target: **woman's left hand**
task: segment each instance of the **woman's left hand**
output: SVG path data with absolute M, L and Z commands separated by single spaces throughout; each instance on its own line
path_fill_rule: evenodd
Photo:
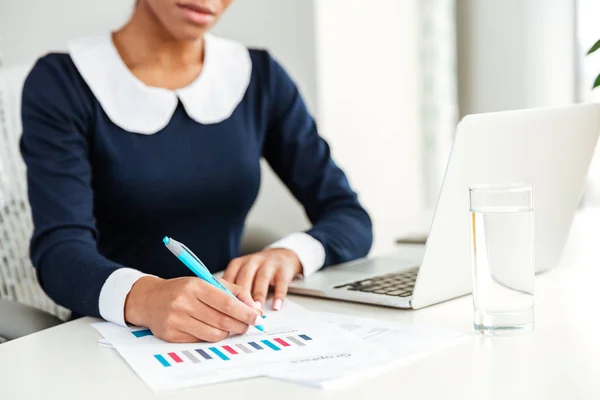
M 287 293 L 289 284 L 295 276 L 302 273 L 302 265 L 296 253 L 288 249 L 276 248 L 271 248 L 252 254 L 234 259 L 230 262 L 225 271 L 223 278 L 228 281 L 247 288 L 251 291 L 253 299 L 263 307 L 269 290 L 269 286 L 274 286 L 273 310 L 279 310 Z

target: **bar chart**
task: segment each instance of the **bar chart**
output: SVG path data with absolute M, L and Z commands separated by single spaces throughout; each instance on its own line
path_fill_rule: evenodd
M 134 336 L 139 339 L 147 336 L 151 336 L 153 335 L 150 329 L 145 329 L 141 330 L 136 330 L 131 332 L 133 336 Z
M 232 335 L 218 343 L 201 342 L 197 343 L 169 343 L 157 337 L 147 327 L 123 327 L 107 322 L 94 323 L 94 327 L 100 332 L 106 342 L 110 343 L 141 378 L 155 391 L 169 390 L 211 383 L 215 383 L 266 375 L 274 371 L 282 372 L 297 365 L 306 365 L 309 370 L 314 363 L 327 362 L 341 354 L 345 355 L 350 354 L 360 360 L 368 360 L 371 355 L 366 353 L 360 340 L 344 331 L 318 318 L 290 300 L 286 300 L 284 309 L 277 311 L 271 311 L 271 304 L 265 305 L 265 313 L 267 317 L 266 332 L 250 329 L 244 335 Z
M 192 350 L 185 350 L 177 352 L 170 352 L 159 354 L 154 354 L 155 359 L 162 367 L 171 367 L 180 364 L 198 364 L 204 362 L 214 362 L 229 361 L 237 357 L 245 357 L 263 351 L 271 352 L 274 351 L 281 351 L 293 347 L 304 347 L 313 339 L 305 333 L 293 336 L 280 337 L 239 343 L 234 344 L 199 348 Z M 133 331 L 134 336 L 139 337 L 135 333 L 141 331 Z

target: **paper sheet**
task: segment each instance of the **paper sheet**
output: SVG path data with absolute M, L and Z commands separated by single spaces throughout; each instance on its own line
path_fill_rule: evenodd
M 373 346 L 333 324 L 328 324 L 288 299 L 281 312 L 266 311 L 265 325 L 267 334 L 251 328 L 246 335 L 236 335 L 218 343 L 175 344 L 164 342 L 142 328 L 124 328 L 108 322 L 92 324 L 107 340 L 102 344 L 112 345 L 139 376 L 155 391 L 168 390 L 271 374 L 279 370 L 307 371 L 317 364 L 337 360 L 336 365 L 344 365 L 353 368 L 366 364 L 374 357 L 380 357 L 382 352 Z
M 409 364 L 450 346 L 457 344 L 461 339 L 467 337 L 464 333 L 455 331 L 426 326 L 403 324 L 339 314 L 319 313 L 322 318 L 341 329 L 351 333 L 365 342 L 375 346 L 382 351 L 373 353 L 369 360 L 357 368 L 355 365 L 345 363 L 343 359 L 330 359 L 303 365 L 293 364 L 268 375 L 274 378 L 326 389 L 347 388 L 390 369 Z

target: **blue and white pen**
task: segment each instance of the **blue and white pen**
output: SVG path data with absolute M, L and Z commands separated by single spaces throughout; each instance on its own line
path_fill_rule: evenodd
M 232 296 L 232 297 L 237 298 L 234 294 L 216 279 L 197 256 L 183 244 L 169 237 L 164 237 L 163 242 L 170 251 L 199 278 Z M 264 327 L 261 325 L 256 325 L 255 328 L 264 333 Z

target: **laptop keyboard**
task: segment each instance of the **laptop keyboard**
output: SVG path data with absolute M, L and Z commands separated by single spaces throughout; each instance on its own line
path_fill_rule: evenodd
M 418 271 L 418 268 L 409 270 L 398 273 L 393 273 L 353 282 L 336 286 L 333 288 L 347 290 L 401 297 L 407 297 L 412 295 Z

